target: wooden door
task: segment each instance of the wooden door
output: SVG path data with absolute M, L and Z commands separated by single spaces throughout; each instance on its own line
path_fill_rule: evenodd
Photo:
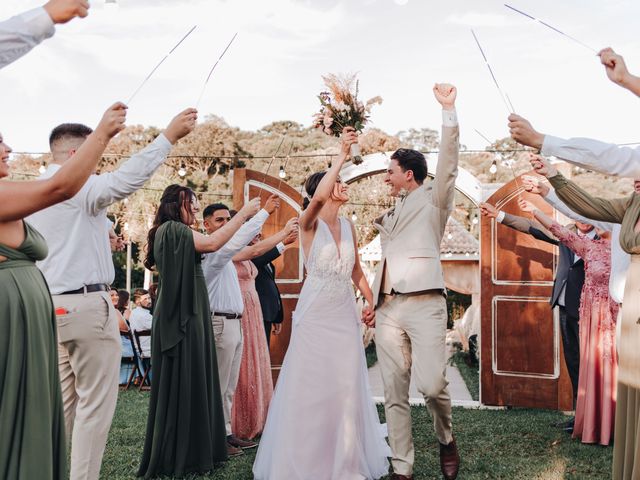
M 302 201 L 300 193 L 282 180 L 257 171 L 246 169 L 235 169 L 234 173 L 233 190 L 233 202 L 235 210 L 241 208 L 244 202 L 259 195 L 265 201 L 271 194 L 275 193 L 279 195 L 281 199 L 280 208 L 270 216 L 264 225 L 262 232 L 265 237 L 272 235 L 283 228 L 289 219 L 300 214 Z M 284 311 L 284 318 L 282 330 L 279 335 L 271 335 L 270 349 L 273 380 L 276 381 L 288 346 L 291 333 L 291 314 L 295 308 L 304 279 L 303 262 L 298 243 L 285 249 L 284 254 L 274 261 L 277 276 L 276 280 L 282 299 Z
M 546 408 L 561 410 L 572 410 L 571 386 L 562 354 L 562 344 L 558 317 L 549 304 L 557 258 L 557 248 L 530 236 L 483 217 L 481 225 L 481 403 L 488 405 Z M 487 201 L 505 212 L 530 218 L 530 214 L 520 211 L 517 203 L 519 195 L 535 204 L 547 214 L 554 215 L 553 209 L 538 196 L 526 193 L 515 179 L 497 191 Z

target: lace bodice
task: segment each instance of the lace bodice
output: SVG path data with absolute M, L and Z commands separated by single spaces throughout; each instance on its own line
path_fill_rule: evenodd
M 345 218 L 340 217 L 341 232 L 339 246 L 335 241 L 326 223 L 318 218 L 318 224 L 308 257 L 305 254 L 305 263 L 307 274 L 305 285 L 321 288 L 325 291 L 334 291 L 343 290 L 351 285 L 351 276 L 355 261 L 355 251 L 353 237 L 349 223 Z

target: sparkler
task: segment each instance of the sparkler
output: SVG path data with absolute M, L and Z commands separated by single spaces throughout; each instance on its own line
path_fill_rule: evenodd
M 204 83 L 196 105 L 196 110 L 200 103 L 205 92 L 206 87 L 211 77 L 213 72 L 218 64 L 225 54 L 235 39 L 238 33 L 236 32 L 220 56 L 216 61 L 210 71 Z
M 501 98 L 507 109 L 510 113 L 515 113 L 515 109 L 514 109 L 508 96 L 504 94 L 495 76 L 486 56 L 482 47 L 473 29 L 471 29 L 471 32 L 479 49 L 481 53 L 495 85 L 499 93 Z

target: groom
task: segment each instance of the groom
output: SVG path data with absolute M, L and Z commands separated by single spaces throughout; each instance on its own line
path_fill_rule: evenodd
M 459 130 L 455 108 L 456 88 L 448 84 L 436 84 L 433 89 L 436 98 L 443 108 L 443 127 L 435 179 L 426 183 L 427 165 L 423 153 L 409 149 L 399 149 L 391 157 L 385 180 L 394 196 L 399 197 L 396 207 L 382 215 L 375 222 L 381 236 L 382 256 L 373 286 L 377 322 L 376 333 L 377 350 L 382 372 L 385 395 L 385 410 L 389 433 L 389 442 L 393 453 L 392 464 L 394 472 L 390 479 L 400 480 L 413 479 L 414 450 L 411 429 L 412 425 L 409 401 L 409 389 L 412 365 L 416 385 L 434 419 L 434 426 L 440 445 L 440 462 L 443 475 L 447 480 L 456 478 L 460 461 L 452 431 L 450 397 L 445 376 L 445 337 L 447 322 L 445 288 L 440 260 L 440 245 L 453 204 L 459 152 Z

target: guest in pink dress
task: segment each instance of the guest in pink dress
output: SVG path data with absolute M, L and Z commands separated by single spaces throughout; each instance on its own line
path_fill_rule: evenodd
M 252 439 L 261 433 L 266 421 L 268 409 L 273 393 L 273 386 L 269 351 L 264 333 L 264 328 L 262 312 L 254 281 L 258 273 L 254 263 L 248 260 L 234 262 L 237 272 L 244 303 L 244 311 L 241 323 L 244 343 L 239 378 L 233 401 L 231 417 L 232 429 L 236 436 L 245 439 Z
M 597 443 L 608 446 L 613 436 L 616 401 L 617 361 L 615 341 L 615 326 L 619 306 L 610 298 L 608 285 L 610 273 L 610 240 L 607 235 L 596 239 L 581 236 L 557 223 L 526 201 L 520 199 L 520 208 L 531 213 L 563 243 L 585 260 L 585 280 L 581 296 L 579 325 L 580 347 L 580 366 L 573 438 L 579 438 L 584 443 Z

